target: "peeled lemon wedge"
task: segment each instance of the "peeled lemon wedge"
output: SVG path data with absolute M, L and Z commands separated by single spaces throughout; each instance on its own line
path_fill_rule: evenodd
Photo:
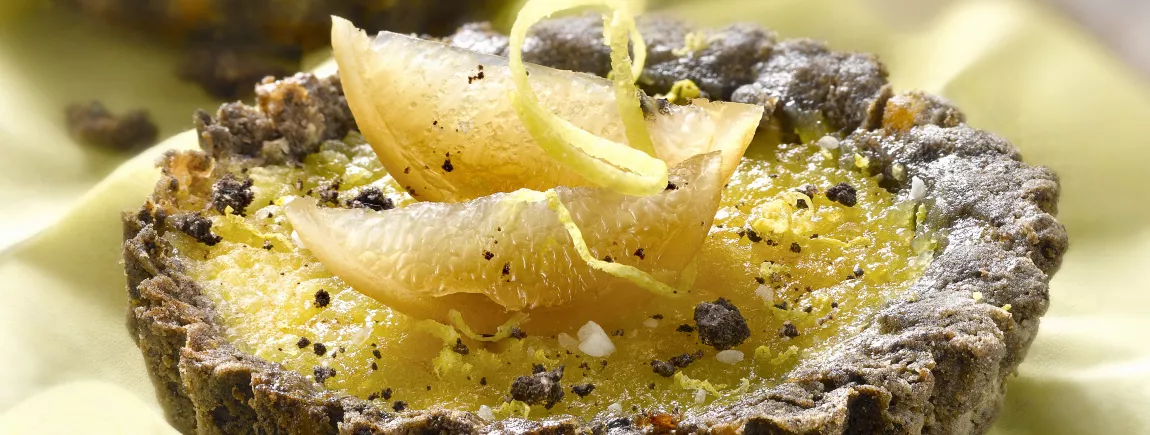
M 387 32 L 372 38 L 344 19 L 333 17 L 332 42 L 347 100 L 360 129 L 390 174 L 419 201 L 461 202 L 500 192 L 510 192 L 523 188 L 541 191 L 559 186 L 592 186 L 591 182 L 547 154 L 524 126 L 508 96 L 515 87 L 506 58 L 485 55 L 435 42 Z M 695 100 L 690 105 L 670 105 L 647 112 L 644 118 L 657 157 L 670 168 L 693 156 L 718 150 L 722 157 L 719 175 L 724 181 L 736 168 L 762 117 L 762 106 Z M 531 85 L 543 107 L 591 134 L 620 143 L 629 143 L 616 103 L 612 82 L 601 77 L 527 64 Z
M 449 310 L 459 310 L 467 321 L 480 329 L 501 323 L 511 313 L 567 306 L 613 294 L 618 304 L 618 295 L 650 295 L 632 282 L 607 273 L 580 259 L 571 235 L 542 192 L 524 190 L 492 195 L 463 203 L 415 203 L 402 208 L 379 212 L 362 209 L 323 208 L 310 198 L 297 199 L 287 204 L 285 212 L 303 244 L 332 272 L 358 291 L 410 316 L 446 321 Z M 674 288 L 691 285 L 682 278 L 704 242 L 717 208 L 723 183 L 719 173 L 721 158 L 717 152 L 691 158 L 669 171 L 668 177 L 676 188 L 646 197 L 625 196 L 602 188 L 560 187 L 553 190 L 579 230 L 592 256 L 609 262 L 633 267 Z

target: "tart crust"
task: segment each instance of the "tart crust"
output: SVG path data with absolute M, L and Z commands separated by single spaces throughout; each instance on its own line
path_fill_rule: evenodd
M 304 74 L 257 86 L 258 107 L 226 103 L 213 118 L 202 112 L 195 117 L 203 152 L 169 153 L 158 163 L 165 173 L 152 198 L 139 211 L 125 212 L 123 251 L 130 303 L 127 325 L 143 354 L 158 397 L 174 427 L 186 433 L 370 434 L 375 433 L 652 433 L 665 431 L 760 434 L 985 433 L 1001 408 L 1007 379 L 1023 358 L 1049 302 L 1048 283 L 1068 246 L 1066 230 L 1054 219 L 1060 190 L 1057 177 L 1049 168 L 1026 165 L 1011 143 L 964 124 L 961 112 L 939 98 L 920 93 L 892 96 L 882 66 L 868 55 L 835 53 L 809 40 L 775 42 L 774 34 L 753 26 L 735 26 L 710 33 L 724 33 L 722 41 L 697 53 L 673 54 L 689 28 L 675 20 L 647 18 L 641 24 L 651 43 L 651 91 L 668 84 L 666 77 L 691 78 L 714 97 L 768 104 L 786 128 L 796 110 L 818 109 L 844 138 L 841 143 L 844 166 L 853 166 L 855 152 L 870 159 L 872 172 L 885 174 L 883 186 L 894 191 L 910 190 L 912 176 L 925 181 L 932 202 L 926 222 L 946 235 L 931 264 L 903 296 L 888 302 L 862 332 L 799 364 L 782 384 L 749 392 L 734 404 L 714 405 L 688 416 L 643 415 L 588 421 L 557 417 L 541 421 L 516 419 L 488 422 L 471 413 L 441 410 L 392 412 L 355 397 L 331 391 L 295 372 L 239 351 L 224 338 L 214 309 L 197 284 L 183 273 L 185 260 L 160 236 L 163 231 L 188 231 L 196 210 L 203 210 L 214 179 L 245 166 L 298 161 L 327 139 L 342 138 L 354 125 L 337 78 L 320 79 Z M 547 22 L 534 33 L 539 43 L 528 45 L 528 58 L 545 64 L 603 73 L 599 39 L 601 20 L 578 17 Z M 498 54 L 505 40 L 481 24 L 463 28 L 447 42 Z

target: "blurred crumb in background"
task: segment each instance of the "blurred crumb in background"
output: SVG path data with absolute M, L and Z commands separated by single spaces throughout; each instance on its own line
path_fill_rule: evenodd
M 176 73 L 183 79 L 196 83 L 215 98 L 232 99 L 250 95 L 252 84 L 267 76 L 284 76 L 297 71 L 304 53 L 328 46 L 331 14 L 347 17 L 369 31 L 388 30 L 439 36 L 448 34 L 464 22 L 489 20 L 500 12 L 506 0 L 154 0 L 0 0 L 0 17 L 32 13 L 76 13 L 112 26 L 145 35 L 150 39 L 179 48 L 185 56 Z

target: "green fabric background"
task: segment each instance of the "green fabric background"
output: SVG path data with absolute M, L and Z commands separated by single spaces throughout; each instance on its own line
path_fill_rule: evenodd
M 939 11 L 908 9 L 904 0 L 714 0 L 671 2 L 664 8 L 710 26 L 741 20 L 760 21 L 788 37 L 805 36 L 827 40 L 835 49 L 877 52 L 888 66 L 897 90 L 922 89 L 944 95 L 962 107 L 972 125 L 996 132 L 1018 144 L 1028 162 L 1053 166 L 1064 181 L 1060 217 L 1070 230 L 1072 247 L 1052 285 L 1052 305 L 1028 357 L 1012 382 L 995 434 L 1150 434 L 1150 255 L 1150 142 L 1143 131 L 1150 120 L 1150 93 L 1145 82 L 1064 18 L 1026 0 L 977 0 L 950 2 Z M 193 109 L 217 106 L 192 86 L 180 83 L 170 74 L 177 56 L 140 39 L 104 35 L 103 29 L 59 18 L 0 26 L 0 242 L 0 433 L 170 433 L 162 419 L 138 352 L 124 329 L 126 299 L 119 261 L 119 211 L 139 206 L 157 175 L 150 162 L 166 147 L 195 147 L 194 136 L 186 133 Z M 144 106 L 152 111 L 168 141 L 120 166 L 125 157 L 76 145 L 64 132 L 62 109 L 67 102 L 98 98 L 115 110 Z

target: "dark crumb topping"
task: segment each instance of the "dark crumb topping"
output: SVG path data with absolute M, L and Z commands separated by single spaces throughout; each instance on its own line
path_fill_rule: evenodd
M 444 160 L 444 162 L 441 167 L 446 172 L 452 172 L 454 169 L 454 167 L 450 159 L 450 158 Z
M 667 186 L 665 187 L 665 191 L 670 191 L 677 190 L 678 186 L 674 183 L 672 182 L 668 182 Z
M 298 348 L 302 349 L 307 347 L 311 344 L 310 340 L 305 337 L 300 337 L 296 344 Z
M 669 377 L 673 376 L 677 369 L 672 363 L 655 359 L 650 362 L 653 372 L 661 376 L 665 377 Z
M 583 384 L 575 385 L 571 388 L 573 393 L 580 397 L 585 397 L 593 392 L 595 387 L 592 383 Z
M 455 353 L 462 355 L 468 355 L 470 351 L 469 349 L 461 340 L 457 338 L 457 342 L 452 349 Z
M 385 196 L 379 188 L 373 187 L 367 187 L 359 191 L 356 197 L 347 202 L 348 208 L 366 208 L 378 211 L 389 210 L 395 208 L 394 202 L 389 198 Z
M 502 271 L 502 275 L 506 276 L 510 274 L 510 263 L 508 262 L 503 265 Z
M 390 400 L 393 394 L 392 390 L 389 386 L 388 388 L 384 388 L 380 393 L 380 397 L 385 400 Z
M 326 184 L 320 188 L 317 196 L 321 203 L 326 203 L 335 205 L 339 203 L 339 192 L 342 182 L 339 178 L 331 182 Z
M 314 298 L 315 298 L 314 303 L 316 307 L 322 308 L 326 307 L 330 304 L 331 300 L 330 294 L 324 289 L 320 289 L 315 293 Z
M 846 206 L 851 207 L 857 204 L 857 192 L 854 187 L 844 182 L 842 182 L 826 190 L 826 194 L 829 199 Z
M 792 242 L 789 248 L 791 252 L 796 253 L 801 253 L 802 248 L 801 247 L 797 242 Z
M 381 352 L 377 349 L 373 349 L 372 351 L 372 355 L 377 359 L 381 359 L 383 357 L 382 356 Z
M 796 191 L 804 194 L 809 197 L 813 199 L 819 192 L 818 188 L 812 184 L 808 184 L 801 187 L 794 189 Z
M 513 399 L 532 405 L 544 404 L 545 408 L 550 409 L 563 398 L 564 392 L 560 382 L 563 376 L 564 367 L 560 366 L 552 371 L 546 371 L 542 365 L 536 364 L 533 368 L 533 376 L 519 376 L 512 384 L 510 392 Z
M 195 213 L 184 213 L 173 216 L 171 222 L 172 226 L 196 240 L 208 246 L 213 246 L 222 241 L 222 237 L 211 233 L 212 221 L 196 211 Z
M 328 379 L 336 376 L 337 373 L 335 369 L 329 367 L 315 366 L 313 370 L 315 380 L 322 385 Z
M 516 327 L 512 327 L 510 334 L 511 337 L 521 340 L 526 338 L 527 337 L 527 333 L 521 330 L 520 328 Z
M 327 349 L 325 345 L 317 342 L 313 344 L 313 349 L 314 353 L 318 356 L 321 356 L 325 354 Z
M 401 412 L 407 409 L 408 404 L 404 401 L 400 400 L 399 401 L 395 401 L 392 408 L 396 412 Z
M 779 335 L 782 337 L 794 338 L 799 336 L 800 333 L 797 327 L 789 321 L 785 321 L 782 327 L 779 332 Z
M 490 260 L 495 256 L 495 254 L 489 251 L 484 251 L 483 253 L 483 257 L 484 259 L 489 261 Z
M 755 230 L 750 228 L 745 228 L 745 235 L 751 242 L 756 243 L 761 242 L 763 239 Z
M 213 184 L 212 199 L 212 207 L 223 215 L 229 206 L 236 215 L 245 216 L 247 207 L 250 205 L 254 198 L 254 193 L 252 192 L 253 180 L 249 178 L 241 180 L 233 174 L 227 173 Z
M 703 302 L 696 306 L 693 317 L 696 323 L 700 339 L 703 344 L 709 345 L 719 350 L 729 349 L 740 344 L 750 336 L 750 331 L 746 321 L 736 306 L 724 298 L 720 298 L 712 303 Z
M 655 314 L 651 316 L 651 318 L 656 320 L 660 320 L 664 319 L 664 316 L 661 314 Z
M 643 259 L 645 259 L 645 252 L 643 248 L 639 248 L 632 254 L 642 260 Z
M 88 144 L 120 151 L 131 151 L 151 145 L 156 141 L 159 131 L 157 127 L 151 120 L 147 110 L 129 110 L 119 117 L 112 115 L 102 103 L 94 101 L 87 104 L 71 104 L 66 109 L 66 121 L 71 136 Z
M 614 258 L 609 255 L 608 255 L 604 257 L 603 260 L 604 261 L 608 263 L 614 263 Z
M 688 324 L 680 324 L 676 329 L 677 332 L 688 333 L 692 333 L 695 331 L 695 327 L 692 326 Z
M 271 251 L 274 247 L 273 245 L 270 241 L 266 240 L 265 240 L 262 246 L 263 249 Z
M 487 379 L 486 377 L 482 377 L 479 382 L 481 384 L 479 385 L 486 386 L 487 384 Z
M 686 353 L 672 357 L 667 361 L 679 368 L 685 368 L 695 361 L 703 357 L 703 353 L 701 350 L 691 354 Z

